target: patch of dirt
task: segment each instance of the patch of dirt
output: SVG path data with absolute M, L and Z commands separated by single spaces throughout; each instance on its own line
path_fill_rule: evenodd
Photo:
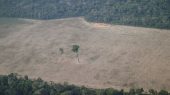
M 92 27 L 96 28 L 97 29 L 107 29 L 111 27 L 111 25 L 102 23 L 91 23 Z

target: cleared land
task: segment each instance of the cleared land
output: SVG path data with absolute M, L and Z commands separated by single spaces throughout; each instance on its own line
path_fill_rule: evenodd
M 13 19 L 1 18 L 0 21 L 0 74 L 7 74 L 13 72 L 18 73 L 22 75 L 28 75 L 33 78 L 41 77 L 43 79 L 48 81 L 52 81 L 62 83 L 66 81 L 72 84 L 88 86 L 88 87 L 107 88 L 105 87 L 123 88 L 142 87 L 148 89 L 148 88 L 161 89 L 166 89 L 170 90 L 170 30 L 165 30 L 146 28 L 125 26 L 113 25 L 113 26 L 105 24 L 99 23 L 87 23 L 84 19 L 80 18 L 74 18 L 55 20 L 40 21 L 40 20 L 17 19 Z M 80 47 L 79 58 L 80 56 L 80 63 L 77 62 L 77 58 L 75 53 L 71 50 L 73 44 L 78 44 Z M 64 54 L 60 54 L 59 48 L 64 48 Z

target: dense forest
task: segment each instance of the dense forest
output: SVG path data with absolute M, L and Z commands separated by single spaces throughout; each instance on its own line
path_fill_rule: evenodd
M 113 24 L 117 24 L 130 25 L 137 26 L 150 27 L 163 28 L 170 29 L 170 0 L 0 0 L 0 17 L 12 17 L 23 18 L 44 19 L 54 19 L 70 17 L 76 17 L 81 16 L 85 17 L 88 21 L 99 22 L 101 22 Z
M 167 91 L 163 90 L 159 91 L 159 92 L 155 90 L 151 89 L 148 91 L 147 92 L 142 89 L 144 88 L 136 89 L 130 89 L 128 92 L 123 90 L 116 90 L 112 88 L 102 89 L 95 89 L 83 87 L 80 87 L 72 85 L 68 85 L 68 83 L 61 84 L 57 84 L 52 82 L 46 82 L 39 78 L 33 80 L 28 78 L 28 76 L 25 76 L 23 77 L 17 74 L 12 73 L 8 75 L 1 75 L 0 78 L 0 95 L 170 95 Z

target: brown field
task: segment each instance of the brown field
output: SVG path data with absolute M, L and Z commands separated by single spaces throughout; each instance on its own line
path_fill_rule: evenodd
M 111 87 L 119 89 L 124 88 L 126 89 L 131 88 L 135 88 L 142 87 L 146 89 L 152 88 L 157 89 L 165 89 L 170 90 L 170 30 L 165 30 L 146 28 L 126 26 L 114 25 L 110 25 L 99 23 L 87 23 L 84 19 L 80 18 L 74 18 L 55 20 L 49 20 L 45 21 L 24 19 L 10 20 L 6 18 L 2 18 L 0 21 L 0 74 L 8 74 L 12 72 L 18 73 L 22 75 L 27 75 L 33 78 L 41 77 L 43 79 L 49 81 L 53 81 L 59 83 L 67 82 L 71 84 L 82 85 L 89 87 L 100 88 L 104 88 Z M 73 44 L 78 44 L 80 47 L 79 55 L 80 59 L 80 63 L 77 62 L 77 58 L 75 53 L 71 50 Z M 60 54 L 59 48 L 64 48 L 64 54 Z

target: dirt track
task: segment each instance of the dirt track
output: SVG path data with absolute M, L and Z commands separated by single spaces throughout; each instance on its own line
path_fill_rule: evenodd
M 148 88 L 161 89 L 166 89 L 170 90 L 170 30 L 163 30 L 146 28 L 114 25 L 114 26 L 98 23 L 87 23 L 84 19 L 80 18 L 69 18 L 71 19 L 51 20 L 46 21 L 32 20 L 26 20 L 20 19 L 15 23 L 11 23 L 15 21 L 5 21 L 8 23 L 2 22 L 0 24 L 0 74 L 6 74 L 14 72 L 24 75 L 28 75 L 33 78 L 40 77 L 45 80 L 59 82 L 64 82 L 66 81 L 72 84 L 83 85 L 90 87 L 104 88 L 106 87 L 123 88 L 142 87 L 148 89 Z M 76 54 L 71 51 L 72 47 L 75 44 L 80 45 L 80 50 L 79 54 L 80 60 L 80 65 L 77 62 Z M 64 48 L 64 53 L 62 56 L 60 53 L 59 48 Z

